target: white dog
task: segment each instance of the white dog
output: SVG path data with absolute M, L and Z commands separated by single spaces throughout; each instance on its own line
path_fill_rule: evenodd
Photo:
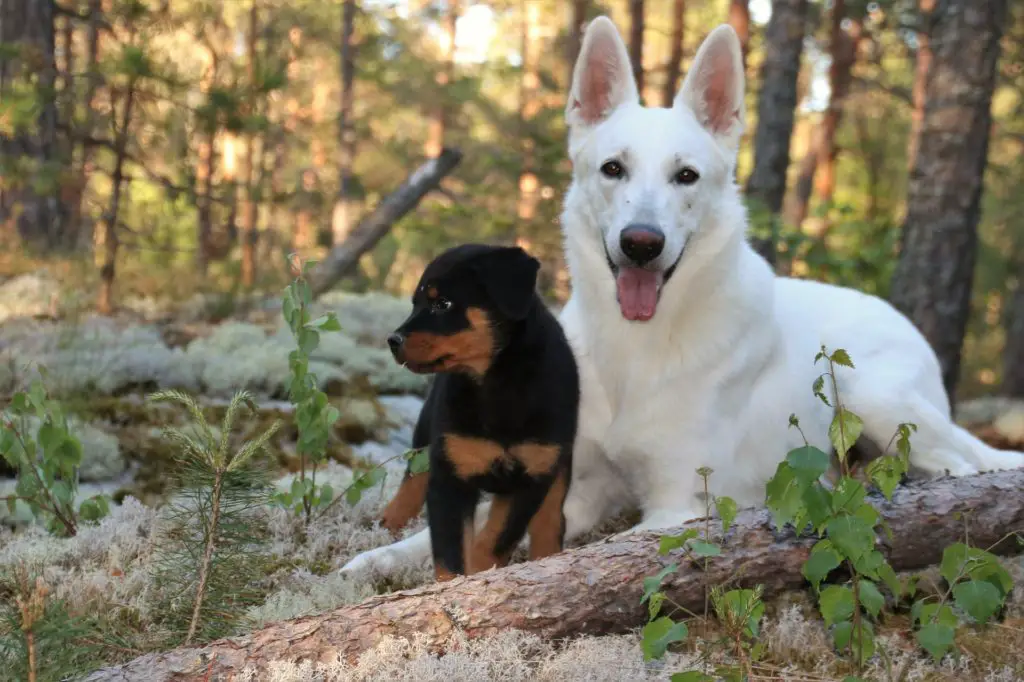
M 630 531 L 664 529 L 703 515 L 701 466 L 712 467 L 711 492 L 732 497 L 743 507 L 764 504 L 765 484 L 789 450 L 802 444 L 800 433 L 789 427 L 789 415 L 796 414 L 810 443 L 829 452 L 828 427 L 835 413 L 812 394 L 812 383 L 825 368 L 813 361 L 821 346 L 847 349 L 857 369 L 838 368 L 839 391 L 844 404 L 864 420 L 863 439 L 883 450 L 901 422 L 914 422 L 911 463 L 919 473 L 959 475 L 1024 466 L 1024 454 L 993 449 L 953 423 L 936 356 L 911 322 L 881 299 L 844 288 L 777 277 L 746 241 L 747 216 L 733 175 L 744 121 L 744 79 L 739 41 L 731 26 L 719 26 L 705 39 L 671 108 L 641 107 L 626 48 L 612 21 L 602 16 L 587 27 L 566 108 L 573 181 L 565 199 L 562 223 L 573 292 L 560 317 L 580 363 L 582 402 L 572 481 L 565 507 L 567 541 L 627 505 L 642 509 L 642 521 Z M 386 573 L 401 565 L 425 562 L 430 556 L 429 534 L 425 530 L 402 541 L 356 556 L 342 571 L 372 568 Z

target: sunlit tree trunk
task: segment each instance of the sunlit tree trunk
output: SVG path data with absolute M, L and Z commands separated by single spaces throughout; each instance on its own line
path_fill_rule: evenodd
M 332 217 L 332 243 L 338 245 L 347 237 L 355 217 L 356 207 L 352 196 L 353 170 L 356 140 L 353 118 L 355 71 L 354 21 L 357 7 L 354 0 L 344 0 L 342 8 L 342 23 L 340 57 L 341 81 L 339 118 L 339 153 L 338 166 L 339 186 Z
M 749 0 L 730 0 L 728 23 L 734 28 L 740 40 L 742 51 L 744 68 L 746 68 L 750 37 L 750 23 Z
M 932 59 L 930 28 L 932 14 L 937 0 L 918 0 L 919 21 L 919 29 L 916 33 L 917 47 L 915 65 L 915 73 L 912 96 L 911 128 L 908 147 L 908 167 L 913 168 L 918 148 L 922 125 L 925 114 L 926 99 L 925 88 Z
M 1012 291 L 1006 318 L 1006 341 L 1004 352 L 1002 393 L 1012 397 L 1024 399 L 1024 253 L 1019 253 L 1018 257 L 1017 272 L 1015 287 Z
M 859 19 L 847 20 L 845 0 L 834 0 L 832 6 L 830 40 L 831 62 L 829 72 L 830 94 L 828 106 L 820 122 L 813 131 L 810 149 L 801 162 L 800 171 L 795 187 L 794 210 L 789 220 L 796 226 L 800 226 L 806 218 L 813 188 L 821 201 L 825 203 L 832 201 L 835 189 L 835 164 L 838 153 L 836 137 L 849 93 L 859 48 L 863 35 L 863 22 Z M 843 30 L 843 22 L 848 20 L 849 30 Z
M 629 54 L 638 92 L 644 93 L 644 76 L 643 57 L 645 21 L 644 10 L 644 0 L 629 0 L 630 25 Z
M 757 213 L 766 216 L 779 216 L 786 192 L 786 175 L 790 160 L 790 145 L 798 96 L 797 89 L 803 46 L 808 0 L 778 0 L 772 4 L 772 14 L 765 31 L 765 54 L 760 76 L 761 84 L 758 99 L 758 117 L 754 140 L 754 165 L 746 186 L 746 196 L 758 209 Z M 752 239 L 753 246 L 771 263 L 775 263 L 775 244 L 772 238 Z
M 438 91 L 435 97 L 437 103 L 430 121 L 427 140 L 424 146 L 424 154 L 428 157 L 437 157 L 444 145 L 446 132 L 450 124 L 452 103 L 449 88 L 454 76 L 456 43 L 456 26 L 460 11 L 460 0 L 448 0 L 447 12 L 444 17 L 444 33 L 440 53 L 441 65 L 435 76 L 435 81 Z
M 250 288 L 254 285 L 256 274 L 256 224 L 257 208 L 255 186 L 255 148 L 257 144 L 257 134 L 251 129 L 247 135 L 242 180 L 245 196 L 242 208 L 240 236 L 241 250 L 241 282 L 243 287 Z M 256 0 L 252 0 L 250 9 L 247 42 L 248 57 L 247 62 L 248 95 L 249 99 L 248 105 L 250 115 L 257 113 L 256 73 L 258 17 L 258 8 Z
M 519 197 L 517 209 L 518 217 L 525 222 L 532 221 L 535 217 L 538 198 L 539 183 L 535 170 L 534 140 L 531 132 L 530 123 L 540 109 L 540 103 L 538 98 L 540 57 L 539 33 L 540 25 L 540 10 L 536 3 L 524 1 L 521 3 L 522 23 L 521 51 L 523 62 L 523 72 L 520 87 L 519 119 L 522 166 L 519 178 Z
M 590 3 L 589 0 L 572 0 L 570 7 L 570 14 L 568 30 L 568 39 L 566 49 L 566 61 L 567 67 L 566 88 L 571 84 L 574 67 L 581 46 L 583 25 L 586 19 Z
M 971 0 L 947 0 L 937 5 L 932 15 L 930 35 L 931 63 L 924 86 L 924 112 L 908 187 L 907 210 L 901 241 L 901 252 L 891 287 L 892 302 L 914 322 L 931 344 L 941 363 L 944 383 L 952 401 L 959 373 L 962 345 L 968 319 L 977 243 L 977 230 L 992 117 L 991 106 L 1007 0 L 992 0 L 981 3 Z
M 679 83 L 683 54 L 683 47 L 685 27 L 685 11 L 686 7 L 685 0 L 673 0 L 672 10 L 671 41 L 670 57 L 667 64 L 666 75 L 661 95 L 662 106 L 671 108 Z

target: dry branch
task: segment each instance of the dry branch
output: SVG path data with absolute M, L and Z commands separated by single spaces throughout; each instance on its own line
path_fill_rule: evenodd
M 226 680 L 247 668 L 265 672 L 271 662 L 352 660 L 388 635 L 410 638 L 419 632 L 439 649 L 458 628 L 474 639 L 514 628 L 551 638 L 627 631 L 643 624 L 647 614 L 640 602 L 642 579 L 659 571 L 672 557 L 659 557 L 657 534 L 640 533 L 615 537 L 543 559 L 416 589 L 375 597 L 361 604 L 339 608 L 324 614 L 273 624 L 246 636 L 216 641 L 203 648 L 181 649 L 142 657 L 125 665 L 98 671 L 88 678 L 91 682 L 122 680 Z M 1017 542 L 1007 534 L 1024 530 L 1024 469 L 969 477 L 940 479 L 900 488 L 891 503 L 879 498 L 872 500 L 892 529 L 893 541 L 880 540 L 880 547 L 896 570 L 915 570 L 939 562 L 944 547 L 963 539 L 964 521 L 955 512 L 969 513 L 971 544 L 1000 553 L 1012 551 Z M 665 581 L 664 588 L 672 600 L 694 611 L 703 610 L 705 586 L 730 582 L 741 586 L 764 585 L 766 597 L 807 584 L 799 571 L 815 540 L 795 537 L 791 531 L 773 531 L 766 510 L 747 510 L 741 514 L 727 536 L 723 555 L 711 561 L 709 572 L 684 568 Z
M 342 243 L 333 247 L 325 258 L 310 273 L 310 286 L 314 297 L 321 295 L 352 270 L 363 254 L 373 248 L 398 220 L 415 208 L 427 193 L 437 188 L 442 179 L 452 171 L 462 159 L 461 150 L 445 147 L 438 156 L 429 160 L 418 168 L 393 192 L 384 198 L 371 213 L 363 218 Z

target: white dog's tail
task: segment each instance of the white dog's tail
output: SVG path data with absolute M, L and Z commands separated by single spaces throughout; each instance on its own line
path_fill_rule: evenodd
M 1024 452 L 1000 450 L 990 446 L 959 425 L 952 424 L 956 437 L 964 449 L 972 453 L 971 460 L 980 471 L 993 471 L 1020 468 L 1024 467 Z

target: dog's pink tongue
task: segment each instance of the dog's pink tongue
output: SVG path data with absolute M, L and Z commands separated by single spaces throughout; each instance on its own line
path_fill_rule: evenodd
M 641 321 L 650 320 L 654 315 L 657 303 L 660 274 L 637 268 L 622 268 L 617 277 L 617 287 L 618 299 L 623 317 L 628 320 Z

